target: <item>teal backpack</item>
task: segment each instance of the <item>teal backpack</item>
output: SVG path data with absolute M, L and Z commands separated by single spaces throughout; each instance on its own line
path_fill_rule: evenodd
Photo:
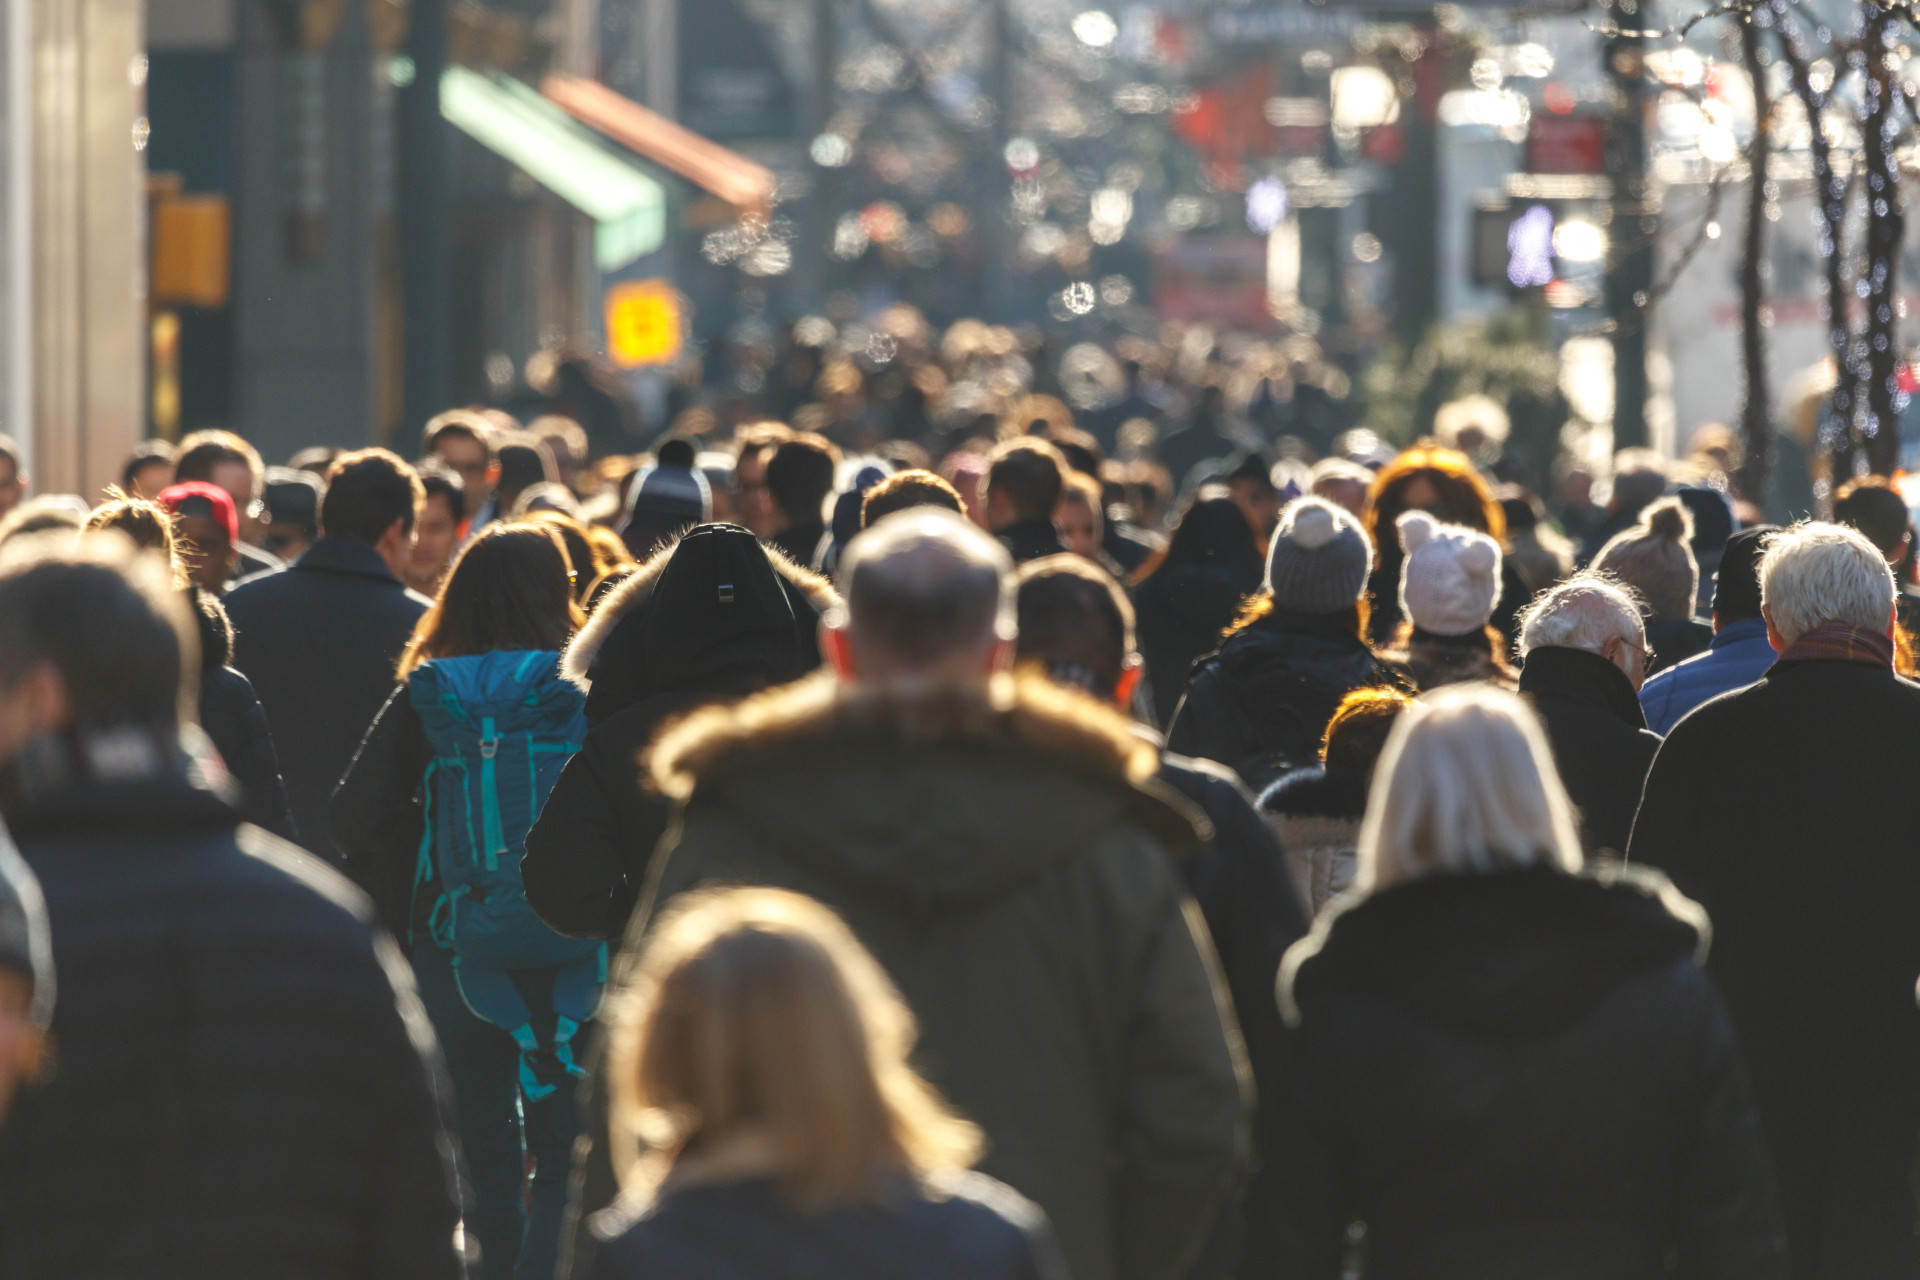
M 416 890 L 437 871 L 442 893 L 431 914 L 434 941 L 450 953 L 462 996 L 476 1015 L 511 1032 L 522 1052 L 522 1088 L 530 1098 L 545 1097 L 557 1086 L 555 1063 L 568 1074 L 580 1075 L 570 1047 L 576 1031 L 596 1013 L 607 977 L 607 951 L 602 941 L 567 939 L 540 921 L 526 900 L 520 869 L 527 835 L 566 761 L 578 750 L 586 732 L 582 692 L 558 675 L 559 654 L 551 651 L 500 651 L 424 662 L 410 675 L 408 695 L 434 753 L 422 785 L 426 820 L 416 876 Z

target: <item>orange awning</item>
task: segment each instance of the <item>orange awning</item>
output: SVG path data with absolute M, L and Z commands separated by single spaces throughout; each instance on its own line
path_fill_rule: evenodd
M 771 205 L 777 179 L 770 170 L 712 141 L 594 81 L 556 73 L 543 79 L 540 92 L 579 122 L 595 130 L 647 160 L 679 176 L 724 201 L 742 209 L 764 209 Z

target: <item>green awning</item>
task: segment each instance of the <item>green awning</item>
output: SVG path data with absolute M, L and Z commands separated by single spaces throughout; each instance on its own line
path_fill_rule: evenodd
M 443 72 L 440 87 L 441 113 L 446 120 L 524 172 L 596 223 L 595 256 L 600 271 L 616 271 L 660 247 L 665 235 L 665 192 L 658 182 L 604 145 L 598 137 L 530 87 L 504 76 L 489 76 L 453 65 Z

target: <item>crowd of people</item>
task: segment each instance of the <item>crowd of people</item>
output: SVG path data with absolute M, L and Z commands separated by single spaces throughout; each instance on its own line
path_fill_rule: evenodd
M 1021 353 L 978 326 L 874 398 L 819 361 L 781 365 L 765 419 L 733 405 L 688 410 L 643 453 L 614 452 L 572 418 L 454 409 L 426 424 L 413 462 L 385 448 L 307 450 L 275 468 L 229 431 L 145 444 L 98 500 L 34 494 L 15 449 L 0 454 L 0 811 L 17 849 L 0 840 L 0 1277 L 975 1277 L 1167 1280 L 1502 1277 L 1919 1280 L 1920 841 L 1903 796 L 1920 738 L 1914 524 L 1899 490 L 1870 477 L 1840 487 L 1825 521 L 1747 501 L 1724 432 L 1677 464 L 1629 450 L 1597 489 L 1570 463 L 1546 500 L 1521 485 L 1484 404 L 1397 453 L 1364 431 L 1334 433 L 1302 367 L 1290 392 L 1175 382 L 1129 362 L 1107 407 L 1077 410 L 1006 375 Z M 933 402 L 971 379 L 1001 388 L 989 411 L 936 414 Z

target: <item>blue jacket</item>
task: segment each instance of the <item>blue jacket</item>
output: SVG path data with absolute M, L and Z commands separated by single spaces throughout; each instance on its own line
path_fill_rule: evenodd
M 1755 618 L 1729 624 L 1715 634 L 1710 650 L 1657 674 L 1646 682 L 1640 696 L 1649 729 L 1664 736 L 1693 709 L 1724 693 L 1750 685 L 1761 679 L 1774 663 L 1776 655 L 1768 640 L 1765 619 Z

